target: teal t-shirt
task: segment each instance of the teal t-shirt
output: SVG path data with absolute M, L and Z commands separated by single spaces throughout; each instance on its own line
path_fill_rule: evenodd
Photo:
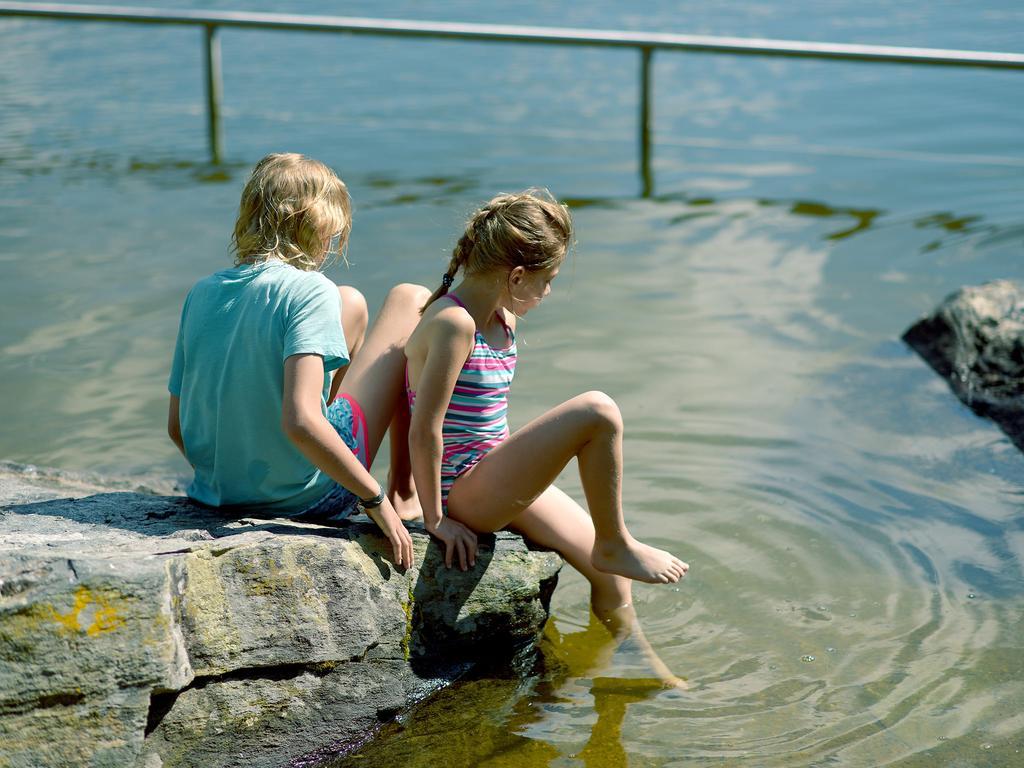
M 196 473 L 187 495 L 211 506 L 267 507 L 286 512 L 299 511 L 321 498 L 335 483 L 310 463 L 281 430 L 284 360 L 293 354 L 308 353 L 323 357 L 325 375 L 322 408 L 325 413 L 330 377 L 327 373 L 349 362 L 348 350 L 341 326 L 341 303 L 337 287 L 321 273 L 303 271 L 276 260 L 219 271 L 195 284 L 184 302 L 168 389 L 180 399 L 180 420 L 185 452 Z

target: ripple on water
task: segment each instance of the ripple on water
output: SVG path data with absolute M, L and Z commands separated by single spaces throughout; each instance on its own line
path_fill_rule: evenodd
M 580 576 L 563 575 L 541 665 L 528 676 L 465 681 L 394 728 L 393 739 L 351 765 L 589 766 L 726 764 L 751 766 L 1017 764 L 1024 723 L 1021 459 L 990 425 L 972 415 L 897 339 L 905 326 L 959 284 L 1020 274 L 1020 216 L 1009 190 L 1016 170 L 943 165 L 937 150 L 917 173 L 882 145 L 920 135 L 904 117 L 887 134 L 876 116 L 849 164 L 816 150 L 788 154 L 811 117 L 843 133 L 836 110 L 781 114 L 805 94 L 871 94 L 899 107 L 939 86 L 930 73 L 890 91 L 878 71 L 849 66 L 761 65 L 730 60 L 657 59 L 660 87 L 682 72 L 680 99 L 659 101 L 658 186 L 679 189 L 648 200 L 624 199 L 635 170 L 613 143 L 516 123 L 555 119 L 545 105 L 562 81 L 517 76 L 515 93 L 531 107 L 525 118 L 503 88 L 463 88 L 457 104 L 484 110 L 469 122 L 417 113 L 433 102 L 414 89 L 446 82 L 464 59 L 437 56 L 439 71 L 406 66 L 434 43 L 393 49 L 386 60 L 351 55 L 333 101 L 309 78 L 295 108 L 282 112 L 237 91 L 226 115 L 234 162 L 218 170 L 206 165 L 194 70 L 165 67 L 175 49 L 143 46 L 143 32 L 119 32 L 112 60 L 106 31 L 21 22 L 0 59 L 18 74 L 5 92 L 0 151 L 8 196 L 7 323 L 1 330 L 10 453 L 28 450 L 43 464 L 153 461 L 163 447 L 166 368 L 182 296 L 194 279 L 227 261 L 225 249 L 241 180 L 266 143 L 302 135 L 311 152 L 344 167 L 358 202 L 352 279 L 380 293 L 396 279 L 435 280 L 465 213 L 494 191 L 539 180 L 572 195 L 580 246 L 548 302 L 519 326 L 522 357 L 511 414 L 521 419 L 588 388 L 612 393 L 626 417 L 626 503 L 633 532 L 681 554 L 694 569 L 676 588 L 637 586 L 634 600 L 652 642 L 670 668 L 691 681 L 688 692 L 662 690 L 634 646 L 612 652 L 603 629 L 586 626 L 587 588 Z M 983 113 L 981 133 L 927 138 L 963 147 L 992 134 L 1014 148 L 1017 107 L 999 87 L 970 94 Z M 571 101 L 589 109 L 623 99 L 621 59 L 593 56 L 607 65 L 602 93 L 574 88 Z M 124 92 L 138 99 L 138 68 L 116 63 L 159 62 L 158 97 L 144 90 L 146 108 L 119 122 Z M 372 88 L 384 63 L 415 79 L 382 102 Z M 841 23 L 892 26 L 891 8 L 865 12 L 862 3 Z M 943 126 L 976 116 L 949 96 L 946 73 L 933 107 L 953 105 Z M 294 71 L 263 65 L 259 75 L 279 88 L 295 84 Z M 710 127 L 726 131 L 725 145 L 685 143 Z M 514 54 L 526 66 L 549 67 L 550 60 L 526 49 Z M 631 116 L 619 110 L 622 147 L 631 152 Z M 916 9 L 901 29 L 931 36 Z M 754 25 L 780 14 L 755 2 Z M 1009 82 L 990 72 L 956 83 Z M 757 126 L 794 137 L 757 139 Z M 280 41 L 290 53 L 306 44 L 302 36 Z M 847 76 L 879 85 L 852 92 Z
M 869 515 L 862 504 L 866 481 L 851 479 L 832 488 L 803 481 L 798 463 L 790 462 L 794 480 L 750 476 L 744 504 L 725 515 L 712 503 L 684 512 L 685 557 L 695 569 L 678 590 L 640 588 L 637 606 L 660 653 L 673 670 L 689 678 L 692 687 L 681 702 L 673 697 L 654 697 L 630 707 L 630 745 L 653 759 L 672 743 L 679 757 L 748 760 L 753 764 L 790 765 L 842 754 L 857 762 L 888 759 L 895 754 L 907 756 L 953 728 L 953 722 L 992 714 L 984 699 L 969 716 L 960 709 L 973 673 L 966 669 L 979 650 L 1005 637 L 1005 610 L 979 604 L 936 551 L 921 517 L 907 530 L 904 518 L 885 510 L 885 498 L 874 495 Z M 662 731 L 667 720 L 695 726 L 684 747 Z M 920 509 L 928 500 L 902 493 L 903 505 Z M 782 442 L 777 448 L 784 452 L 795 448 Z

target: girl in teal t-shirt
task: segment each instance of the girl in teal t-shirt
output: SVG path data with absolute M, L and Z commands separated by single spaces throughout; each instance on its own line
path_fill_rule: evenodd
M 393 460 L 387 494 L 368 471 L 389 424 L 408 424 L 408 418 L 394 418 L 403 385 L 405 340 L 415 325 L 429 292 L 414 285 L 397 286 L 387 297 L 378 319 L 368 333 L 366 303 L 356 289 L 336 286 L 319 271 L 332 254 L 342 255 L 351 229 L 351 201 L 344 183 L 324 164 L 298 154 L 272 154 L 257 163 L 244 189 L 233 236 L 236 264 L 199 281 L 185 298 L 169 382 L 168 434 L 196 471 L 187 494 L 198 502 L 239 512 L 261 511 L 317 522 L 338 522 L 360 505 L 390 540 L 396 565 L 408 567 L 412 562 L 412 543 L 395 507 L 408 517 L 417 513 L 404 435 L 392 441 Z

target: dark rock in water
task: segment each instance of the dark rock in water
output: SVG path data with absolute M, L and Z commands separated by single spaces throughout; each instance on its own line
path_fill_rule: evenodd
M 0 463 L 0 765 L 10 768 L 83 765 L 152 768 L 179 766 L 279 766 L 309 753 L 329 754 L 341 745 L 365 741 L 383 723 L 451 681 L 482 657 L 491 663 L 537 640 L 562 561 L 555 553 L 531 551 L 512 533 L 481 538 L 476 567 L 468 572 L 444 568 L 442 551 L 421 529 L 412 531 L 417 566 L 403 573 L 391 565 L 388 545 L 373 523 L 359 518 L 339 529 L 275 519 L 230 519 L 178 496 L 111 490 L 104 480 Z M 166 490 L 166 484 L 150 482 L 144 490 Z
M 908 329 L 902 338 L 939 373 L 947 379 L 956 395 L 976 413 L 996 422 L 1019 448 L 1024 450 L 1024 286 L 1003 280 L 963 289 L 947 297 L 934 312 Z

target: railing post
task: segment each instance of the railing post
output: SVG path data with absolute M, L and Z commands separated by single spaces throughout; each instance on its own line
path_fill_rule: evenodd
M 220 109 L 222 98 L 221 52 L 217 26 L 213 24 L 208 24 L 204 26 L 205 32 L 205 64 L 209 143 L 212 163 L 216 165 L 222 163 L 223 153 L 223 141 L 221 127 Z
M 652 110 L 651 93 L 651 63 L 654 49 L 650 47 L 641 47 L 641 69 L 639 127 L 640 171 L 642 186 L 642 197 L 649 198 L 653 192 L 653 185 L 651 133 L 651 114 Z

